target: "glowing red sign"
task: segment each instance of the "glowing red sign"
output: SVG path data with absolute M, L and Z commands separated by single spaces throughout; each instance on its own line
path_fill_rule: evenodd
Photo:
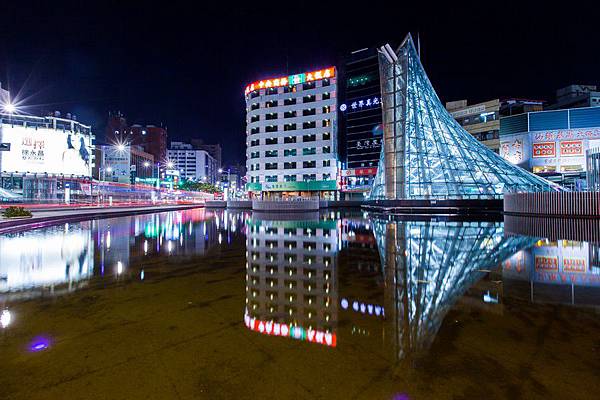
M 337 341 L 335 333 L 330 333 L 312 329 L 304 329 L 303 327 L 290 325 L 271 321 L 262 321 L 245 314 L 244 317 L 244 322 L 247 327 L 252 330 L 267 335 L 287 337 L 319 344 L 332 347 L 336 347 Z
M 335 68 L 333 67 L 323 69 L 294 75 L 257 81 L 252 83 L 246 87 L 245 92 L 246 95 L 255 90 L 280 87 L 285 86 L 290 86 L 307 82 L 315 81 L 328 78 L 331 78 L 335 76 Z

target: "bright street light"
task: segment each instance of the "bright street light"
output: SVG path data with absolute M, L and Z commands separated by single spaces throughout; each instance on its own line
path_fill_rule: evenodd
M 147 162 L 144 162 L 143 166 L 144 164 L 144 167 L 149 167 L 150 163 L 149 165 L 149 162 L 145 161 Z
M 16 112 L 17 110 L 15 105 L 9 102 L 8 102 L 4 104 L 3 105 L 3 110 L 8 113 L 11 114 Z
M 218 170 L 219 173 L 222 173 L 223 171 L 222 167 L 221 169 L 220 167 Z
M 173 168 L 174 164 L 174 163 L 170 161 L 167 163 L 167 167 L 169 168 Z
M 123 152 L 125 149 L 125 145 L 123 144 L 119 144 L 117 145 L 117 149 L 119 152 Z

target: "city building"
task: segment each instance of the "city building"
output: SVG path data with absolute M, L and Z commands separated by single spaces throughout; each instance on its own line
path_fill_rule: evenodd
M 345 59 L 344 66 L 341 72 L 339 82 L 340 101 L 339 110 L 339 125 L 340 147 L 342 153 L 341 190 L 342 195 L 345 199 L 362 198 L 370 191 L 377 169 L 381 149 L 382 127 L 381 93 L 377 52 L 376 48 L 365 48 L 353 52 Z
M 573 84 L 566 87 L 556 90 L 556 102 L 546 107 L 546 110 L 565 109 L 587 107 L 595 107 L 600 106 L 600 92 L 595 85 L 581 85 Z
M 170 143 L 170 147 L 167 153 L 168 164 L 172 162 L 173 166 L 167 166 L 171 170 L 177 170 L 181 179 L 190 180 L 215 184 L 218 177 L 218 161 L 210 155 L 207 151 L 196 148 L 191 144 L 187 143 L 174 141 Z
M 337 95 L 336 68 L 331 67 L 323 69 L 294 75 L 261 80 L 247 86 L 245 92 L 247 119 L 247 175 L 249 179 L 247 189 L 253 196 L 260 195 L 267 198 L 295 196 L 317 196 L 327 199 L 336 199 L 338 186 L 337 131 Z
M 150 124 L 144 126 L 139 124 L 128 125 L 126 118 L 119 112 L 109 114 L 105 136 L 107 141 L 112 144 L 133 145 L 138 145 L 142 147 L 145 152 L 153 155 L 157 163 L 164 163 L 167 156 L 167 128 L 157 126 Z
M 421 200 L 425 203 L 445 199 L 499 199 L 506 191 L 535 192 L 558 190 L 557 186 L 508 162 L 478 141 L 455 121 L 440 101 L 422 65 L 411 36 L 407 35 L 401 46 L 395 51 L 387 44 L 381 47 L 379 53 L 383 104 L 384 144 L 382 148 L 378 170 L 370 196 L 371 200 Z
M 543 109 L 543 101 L 539 100 L 513 99 L 493 99 L 484 102 L 468 105 L 466 100 L 459 100 L 446 103 L 446 108 L 450 113 L 465 130 L 470 133 L 478 140 L 498 154 L 499 153 L 500 143 L 499 137 L 500 125 L 500 117 L 521 114 L 525 112 L 540 111 Z
M 105 145 L 96 146 L 99 151 L 100 159 L 98 170 L 98 180 L 134 184 L 137 178 L 146 180 L 151 179 L 156 177 L 155 161 L 153 155 L 145 152 L 141 146 L 133 145 L 125 146 Z
M 220 144 L 205 144 L 203 139 L 191 139 L 191 143 L 194 148 L 207 151 L 217 162 L 217 168 L 222 168 L 223 164 L 222 163 L 222 148 Z
M 224 187 L 231 188 L 232 191 L 244 190 L 244 186 L 245 184 L 244 179 L 246 171 L 244 166 L 240 165 L 230 165 L 232 166 L 225 167 L 220 170 L 220 178 L 221 186 Z
M 40 117 L 0 113 L 0 187 L 2 192 L 0 198 L 9 198 L 13 197 L 34 200 L 67 201 L 91 197 L 91 179 L 94 162 L 94 137 L 90 127 L 74 120 L 56 117 Z
M 586 181 L 587 164 L 586 159 L 586 151 L 600 146 L 600 108 L 596 107 L 581 108 L 535 112 L 500 119 L 500 155 L 512 163 L 564 186 L 576 190 L 583 190 L 587 186 Z

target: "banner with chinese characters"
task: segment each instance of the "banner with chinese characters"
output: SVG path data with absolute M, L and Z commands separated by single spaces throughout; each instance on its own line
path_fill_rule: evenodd
M 350 112 L 361 111 L 361 110 L 375 107 L 379 107 L 381 104 L 381 100 L 378 96 L 371 97 L 357 100 L 353 101 L 348 105 L 344 103 L 340 105 L 340 111 L 345 112 Z
M 252 83 L 245 88 L 245 93 L 246 95 L 255 90 L 273 88 L 284 86 L 290 86 L 323 79 L 331 78 L 335 76 L 335 67 L 330 67 L 324 69 L 282 77 L 257 81 Z
M 553 142 L 544 142 L 540 143 L 534 143 L 532 147 L 532 157 L 536 158 L 540 158 L 555 157 L 556 155 L 556 144 Z
M 532 132 L 533 142 L 549 141 L 555 141 L 577 139 L 600 139 L 600 128 L 585 128 L 583 129 L 566 129 L 562 130 L 542 131 L 538 131 Z
M 514 164 L 520 164 L 523 160 L 523 139 L 515 139 L 511 141 L 502 142 L 500 148 L 500 155 L 505 159 Z
M 553 271 L 557 271 L 558 269 L 558 258 L 556 257 L 542 256 L 535 256 L 535 270 Z
M 580 139 L 576 141 L 564 141 L 560 142 L 560 156 L 581 156 L 584 154 L 583 149 L 583 143 Z

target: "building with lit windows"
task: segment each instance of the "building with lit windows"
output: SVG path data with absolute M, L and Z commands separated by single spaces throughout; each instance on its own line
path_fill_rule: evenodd
M 459 100 L 446 103 L 446 108 L 463 128 L 486 146 L 498 154 L 500 145 L 500 117 L 521 114 L 526 112 L 541 111 L 543 108 L 543 101 L 537 100 L 513 99 L 500 100 L 499 98 L 487 101 L 475 104 L 468 105 L 466 100 Z
M 246 139 L 247 143 L 247 172 L 248 182 L 245 188 L 254 196 L 259 195 L 266 198 L 318 196 L 325 199 L 335 199 L 337 195 L 337 160 L 337 97 L 336 68 L 330 67 L 325 69 L 293 75 L 257 81 L 247 86 L 245 92 L 247 119 Z
M 529 113 L 502 118 L 500 122 L 500 155 L 512 163 L 547 179 L 558 183 L 573 190 L 585 190 L 587 182 L 588 163 L 586 159 L 586 150 L 600 147 L 600 107 L 587 107 L 562 110 L 554 110 Z
M 152 154 L 157 162 L 162 164 L 165 162 L 167 154 L 167 129 L 163 127 L 150 124 L 144 125 L 138 124 L 128 125 L 126 118 L 119 112 L 115 113 L 110 113 L 107 124 L 105 138 L 111 144 L 136 145 L 141 146 L 145 152 Z
M 173 163 L 173 167 L 168 168 L 179 171 L 180 177 L 183 179 L 214 184 L 217 182 L 218 174 L 218 161 L 210 155 L 208 151 L 195 148 L 193 145 L 182 142 L 170 142 L 170 148 L 167 153 L 168 162 Z
M 343 152 L 341 178 L 341 191 L 344 199 L 364 199 L 364 195 L 370 191 L 377 169 L 382 142 L 382 127 L 381 92 L 379 74 L 379 65 L 376 48 L 364 48 L 353 52 L 346 57 L 340 79 L 339 130 Z

